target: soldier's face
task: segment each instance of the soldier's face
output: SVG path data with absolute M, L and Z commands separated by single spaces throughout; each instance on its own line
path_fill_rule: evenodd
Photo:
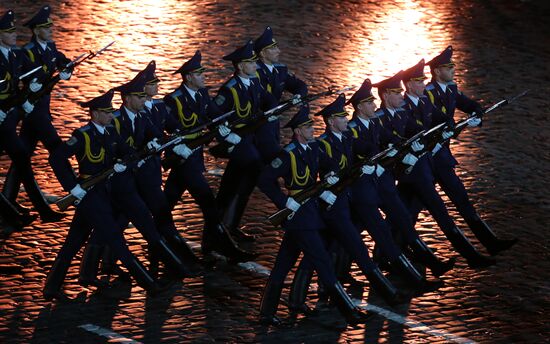
M 33 30 L 35 34 L 40 40 L 44 41 L 48 41 L 52 40 L 53 34 L 53 30 L 51 25 L 50 27 L 46 27 L 36 28 Z
M 357 105 L 358 111 L 359 109 L 360 114 L 366 116 L 370 118 L 374 117 L 374 115 L 376 108 L 376 104 L 372 101 L 363 101 Z
M 257 65 L 255 61 L 249 61 L 245 62 L 241 62 L 239 63 L 241 71 L 245 74 L 249 76 L 254 76 L 256 72 Z
M 403 101 L 403 97 L 401 92 L 391 91 L 387 91 L 384 95 L 385 99 L 385 103 L 390 107 L 392 108 L 396 108 L 400 107 Z
M 314 129 L 312 124 L 308 124 L 299 127 L 295 129 L 295 132 L 299 138 L 302 138 L 305 142 L 313 140 Z
M 454 80 L 455 71 L 455 67 L 453 66 L 440 66 L 435 69 L 436 76 L 438 76 L 439 81 L 446 82 L 450 82 Z
M 407 86 L 408 92 L 415 96 L 419 96 L 423 95 L 425 88 L 425 86 L 424 81 L 414 80 L 410 80 L 407 82 Z
M 12 31 L 14 32 L 1 32 L 0 35 L 0 44 L 6 46 L 11 46 L 9 47 L 16 45 L 17 34 L 16 31 Z
M 331 129 L 333 132 L 340 133 L 347 130 L 347 127 L 348 121 L 347 117 L 337 116 L 335 116 L 330 118 Z
M 92 119 L 98 124 L 104 126 L 110 124 L 113 118 L 113 113 L 98 110 L 94 110 L 92 113 L 94 118 Z
M 204 73 L 200 72 L 196 73 L 188 73 L 186 77 L 187 79 L 188 86 L 190 86 L 190 88 L 198 89 L 206 87 L 205 86 L 205 78 Z
M 125 104 L 131 111 L 136 112 L 143 110 L 146 99 L 145 95 L 136 95 L 132 94 L 134 95 L 127 95 Z
M 159 83 L 155 83 L 151 84 L 147 84 L 144 88 L 144 92 L 148 95 L 146 96 L 152 97 L 158 94 L 159 88 Z
M 276 63 L 279 62 L 280 50 L 277 44 L 274 46 L 269 48 L 263 49 L 261 53 L 263 62 L 270 64 Z

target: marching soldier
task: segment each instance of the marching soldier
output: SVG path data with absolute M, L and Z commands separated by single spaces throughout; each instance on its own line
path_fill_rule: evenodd
M 50 17 L 51 8 L 47 5 L 41 8 L 31 19 L 24 24 L 32 30 L 33 34 L 31 41 L 22 48 L 34 66 L 42 66 L 43 73 L 39 81 L 46 83 L 56 70 L 61 71 L 60 78 L 65 81 L 70 78 L 71 72 L 64 69 L 70 61 L 63 53 L 58 51 L 52 37 L 52 27 L 53 23 Z M 35 149 L 38 141 L 42 142 L 47 150 L 51 152 L 59 146 L 62 142 L 53 125 L 50 110 L 50 94 L 44 94 L 36 104 L 32 104 L 27 100 L 22 107 L 25 113 L 20 132 L 20 136 L 30 155 Z M 19 191 L 21 180 L 21 172 L 12 164 L 7 176 L 3 191 L 8 199 L 15 200 Z M 41 213 L 42 222 L 57 222 L 65 215 L 50 209 Z M 42 209 L 46 205 L 41 205 Z
M 286 65 L 279 63 L 280 48 L 274 38 L 272 29 L 268 25 L 261 36 L 256 39 L 254 43 L 254 49 L 259 58 L 257 62 L 257 76 L 263 87 L 269 93 L 273 95 L 277 102 L 280 102 L 283 92 L 287 91 L 293 94 L 303 97 L 307 96 L 307 85 L 291 73 Z M 280 150 L 280 124 L 278 118 L 264 124 L 257 132 L 255 139 L 256 145 L 262 157 L 262 159 L 266 164 L 272 161 L 276 157 Z
M 235 146 L 230 154 L 228 163 L 221 181 L 217 197 L 218 206 L 222 212 L 222 220 L 232 235 L 239 240 L 252 240 L 251 236 L 241 231 L 238 227 L 250 196 L 256 184 L 261 169 L 263 165 L 260 152 L 255 144 L 256 137 L 254 133 L 241 137 L 234 133 L 230 133 L 224 139 Z M 236 72 L 220 89 L 214 101 L 223 113 L 235 110 L 235 114 L 230 118 L 230 122 L 238 120 L 244 122 L 254 119 L 255 114 L 261 109 L 267 110 L 275 106 L 276 102 L 272 95 L 265 90 L 256 76 L 257 57 L 253 49 L 253 41 L 248 41 L 244 46 L 240 47 L 230 54 L 226 55 L 223 59 L 232 62 Z M 243 127 L 246 123 L 238 123 L 236 127 Z
M 320 205 L 322 217 L 326 225 L 325 235 L 332 252 L 337 254 L 342 251 L 346 252 L 357 265 L 370 282 L 372 287 L 378 291 L 389 304 L 397 304 L 404 301 L 402 296 L 389 280 L 385 277 L 376 264 L 370 259 L 368 249 L 364 243 L 356 226 L 352 220 L 351 213 L 351 188 L 349 186 L 337 194 L 327 190 L 320 194 L 320 199 L 325 203 Z M 349 172 L 353 163 L 352 145 L 354 139 L 347 127 L 347 113 L 344 109 L 345 97 L 342 93 L 333 103 L 328 105 L 315 115 L 323 117 L 326 125 L 326 132 L 317 139 L 319 147 L 319 174 L 324 177 L 332 174 L 345 175 Z M 294 278 L 289 297 L 289 308 L 307 313 L 310 311 L 305 304 L 305 300 L 313 272 L 308 263 L 302 260 Z M 369 174 L 374 173 L 374 167 L 366 165 L 362 168 L 364 173 Z M 335 271 L 338 275 L 338 266 Z
M 188 190 L 203 212 L 204 222 L 204 228 L 201 247 L 203 254 L 208 254 L 213 251 L 217 251 L 236 261 L 246 261 L 254 259 L 254 255 L 240 249 L 230 235 L 227 229 L 221 221 L 220 214 L 214 195 L 204 175 L 205 169 L 202 145 L 192 151 L 185 143 L 201 136 L 202 132 L 185 135 L 185 141 L 172 149 L 173 153 L 168 152 L 167 156 L 175 155 L 179 157 L 178 162 L 171 169 L 165 184 L 164 191 L 171 211 L 181 198 L 185 190 Z M 182 77 L 183 81 L 179 88 L 165 97 L 164 101 L 169 112 L 168 119 L 177 123 L 168 131 L 173 132 L 177 129 L 183 133 L 206 123 L 221 113 L 212 100 L 204 83 L 204 69 L 201 64 L 201 53 L 197 50 L 193 57 L 182 65 L 174 74 L 179 73 Z M 218 128 L 220 138 L 230 136 L 230 129 L 222 124 Z
M 19 77 L 30 68 L 31 64 L 24 52 L 15 46 L 17 34 L 14 24 L 14 11 L 8 10 L 0 19 L 0 77 L 3 81 L 0 85 L 0 148 L 6 151 L 12 161 L 13 165 L 18 171 L 18 176 L 24 184 L 28 196 L 44 222 L 57 219 L 57 213 L 53 211 L 45 201 L 35 181 L 30 160 L 30 156 L 23 141 L 17 134 L 17 128 L 20 112 L 17 105 L 17 98 L 29 88 L 29 92 L 40 90 L 41 85 L 36 81 L 25 84 L 26 90 L 20 90 Z M 36 218 L 28 214 L 30 210 L 16 203 L 15 197 L 10 198 L 0 194 L 0 210 L 5 220 L 16 227 L 26 226 Z M 33 78 L 34 74 L 28 77 Z
M 444 233 L 452 233 L 451 236 L 460 236 L 461 233 L 448 213 L 444 203 L 435 188 L 431 159 L 432 152 L 424 153 L 420 150 L 417 154 L 418 160 L 412 169 L 398 175 L 399 187 L 399 193 L 409 206 L 414 223 L 422 206 L 426 207 Z M 406 126 L 402 135 L 406 138 L 410 137 L 421 131 L 430 129 L 432 120 L 433 106 L 424 94 L 425 87 L 424 80 L 428 78 L 424 74 L 424 60 L 421 60 L 418 64 L 402 72 L 401 77 L 406 88 L 404 109 L 408 117 Z M 493 259 L 480 255 L 472 254 L 468 261 L 469 266 L 475 268 L 487 267 L 495 263 Z M 465 244 L 467 242 L 458 240 L 456 245 Z M 441 145 L 432 149 L 437 153 Z M 471 250 L 471 247 L 467 246 L 462 250 Z
M 480 217 L 473 206 L 462 182 L 455 172 L 454 168 L 458 162 L 453 156 L 447 142 L 434 156 L 434 174 L 437 182 L 451 200 L 474 234 L 491 255 L 495 255 L 499 252 L 507 249 L 516 243 L 518 239 L 499 239 L 485 222 Z M 484 113 L 481 105 L 469 98 L 459 91 L 457 86 L 454 82 L 455 64 L 452 60 L 452 47 L 448 46 L 444 51 L 427 63 L 430 67 L 432 79 L 426 87 L 426 94 L 429 100 L 434 106 L 433 125 L 445 122 L 449 124 L 450 128 L 454 128 L 454 113 L 457 108 L 462 111 L 471 114 L 475 113 L 480 116 Z M 473 127 L 481 125 L 481 117 L 475 117 L 469 120 L 469 126 Z M 447 139 L 453 136 L 452 129 L 444 133 L 443 138 Z
M 275 315 L 286 276 L 291 269 L 302 251 L 306 261 L 311 264 L 340 312 L 351 325 L 366 321 L 371 315 L 356 308 L 342 286 L 337 280 L 332 268 L 331 260 L 319 232 L 325 227 L 319 209 L 319 202 L 317 198 L 313 198 L 303 204 L 298 203 L 291 196 L 316 183 L 318 174 L 318 160 L 319 151 L 317 142 L 313 141 L 313 122 L 308 115 L 308 107 L 303 107 L 290 121 L 286 126 L 291 128 L 294 133 L 294 138 L 271 164 L 265 167 L 259 179 L 259 187 L 275 204 L 280 209 L 287 208 L 293 211 L 293 217 L 285 221 L 283 226 L 285 231 L 277 257 L 263 294 L 260 309 L 260 323 L 267 325 L 281 325 L 282 321 Z M 289 195 L 284 194 L 280 188 L 278 181 L 279 177 L 283 178 Z M 339 180 L 336 176 L 326 178 L 329 184 L 334 184 Z
M 63 281 L 72 260 L 88 238 L 92 229 L 104 242 L 108 242 L 110 247 L 139 285 L 153 295 L 162 290 L 162 288 L 128 249 L 116 219 L 116 214 L 112 206 L 111 197 L 111 189 L 112 183 L 109 179 L 96 185 L 88 190 L 84 190 L 79 183 L 89 176 L 95 175 L 113 166 L 118 175 L 126 170 L 126 166 L 116 162 L 118 145 L 117 136 L 110 124 L 112 117 L 113 110 L 111 102 L 114 93 L 112 90 L 81 105 L 85 108 L 89 108 L 91 120 L 87 125 L 74 131 L 71 139 L 59 146 L 50 156 L 50 163 L 61 185 L 79 200 L 67 237 L 57 256 L 50 272 L 47 278 L 43 293 L 47 300 L 56 299 L 63 301 L 69 300 L 61 290 Z M 67 167 L 68 159 L 72 156 L 77 156 L 79 176 L 75 177 L 71 169 Z
M 408 220 L 410 216 L 402 202 L 397 195 L 397 191 L 392 188 L 394 181 L 390 171 L 378 164 L 365 169 L 364 173 L 352 186 L 352 208 L 354 217 L 368 232 L 375 242 L 383 258 L 403 276 L 417 287 L 421 285 L 422 277 L 403 253 L 392 235 L 391 226 L 401 225 L 395 229 L 407 239 L 407 244 L 420 259 L 432 272 L 436 278 L 451 270 L 454 264 L 454 259 L 444 262 L 439 259 L 420 238 L 414 228 L 412 221 Z M 382 128 L 376 114 L 375 98 L 372 93 L 372 85 L 369 79 L 366 79 L 358 91 L 354 93 L 349 102 L 354 106 L 353 118 L 348 125 L 354 137 L 353 146 L 354 159 L 369 159 L 380 152 L 380 139 Z M 424 291 L 436 289 L 440 284 L 436 281 L 423 287 Z M 386 215 L 385 221 L 378 208 L 383 210 Z
M 401 142 L 405 140 L 405 130 L 409 116 L 405 110 L 401 107 L 404 101 L 402 94 L 403 89 L 401 86 L 402 71 L 393 76 L 376 84 L 379 92 L 383 100 L 382 105 L 377 112 L 378 119 L 382 128 L 380 138 L 380 146 L 385 147 L 393 145 L 398 146 Z M 453 224 L 446 225 L 442 220 L 442 226 L 440 227 L 457 252 L 463 256 L 468 262 L 469 266 L 476 268 L 481 267 L 486 267 L 495 263 L 494 261 L 478 252 L 468 239 L 464 236 L 460 229 Z M 406 232 L 412 240 L 411 234 L 415 232 L 412 224 L 412 217 L 406 208 L 399 196 L 395 184 L 395 175 L 389 171 L 385 173 L 386 179 L 380 179 L 381 196 L 391 196 L 391 205 L 399 204 L 401 216 L 391 217 L 389 219 L 390 223 L 395 227 L 402 228 L 398 221 L 404 222 L 413 229 Z M 408 152 L 398 164 L 401 163 L 409 167 L 413 168 L 418 161 L 418 157 L 414 153 L 422 151 L 424 147 L 417 139 L 411 146 L 412 152 Z M 387 216 L 391 216 L 391 211 Z M 411 240 L 406 238 L 407 242 Z

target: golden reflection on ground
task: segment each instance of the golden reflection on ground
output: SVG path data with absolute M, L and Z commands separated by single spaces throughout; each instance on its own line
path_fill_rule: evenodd
M 428 60 L 446 47 L 451 41 L 450 33 L 444 30 L 433 30 L 433 24 L 437 22 L 437 6 L 444 6 L 430 2 L 422 2 L 410 0 L 386 2 L 378 3 L 379 8 L 377 12 L 385 15 L 375 17 L 365 16 L 362 30 L 357 30 L 355 46 L 359 47 L 358 51 L 353 51 L 344 69 L 348 71 L 348 84 L 359 86 L 367 76 L 375 83 L 417 63 L 422 58 Z

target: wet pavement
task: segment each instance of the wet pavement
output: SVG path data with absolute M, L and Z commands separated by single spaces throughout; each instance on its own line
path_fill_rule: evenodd
M 457 168 L 481 216 L 503 237 L 518 237 L 522 240 L 511 250 L 498 255 L 498 265 L 479 271 L 469 269 L 461 258 L 453 271 L 443 277 L 447 287 L 411 300 L 410 304 L 392 308 L 366 289 L 352 291 L 355 298 L 378 315 L 363 326 L 346 328 L 334 309 L 323 309 L 317 317 L 301 318 L 290 329 L 266 329 L 256 324 L 260 295 L 276 253 L 282 232 L 268 224 L 265 218 L 276 209 L 262 193 L 254 192 L 244 218 L 245 230 L 258 236 L 250 248 L 262 253 L 255 264 L 235 266 L 219 263 L 203 277 L 188 279 L 156 298 L 148 298 L 142 289 L 120 281 L 115 289 L 98 292 L 77 284 L 79 257 L 74 261 L 65 284 L 65 291 L 83 302 L 67 305 L 47 302 L 40 296 L 45 277 L 67 232 L 73 210 L 58 224 L 42 224 L 38 221 L 0 241 L 0 343 L 203 342 L 455 342 L 508 343 L 545 342 L 550 335 L 548 312 L 550 308 L 549 218 L 550 127 L 547 95 L 550 91 L 550 4 L 546 1 L 462 1 L 416 2 L 407 0 L 334 2 L 200 1 L 52 1 L 57 47 L 71 57 L 116 40 L 112 50 L 89 64 L 83 64 L 70 81 L 62 82 L 53 92 L 52 110 L 56 127 L 64 138 L 88 120 L 78 103 L 127 80 L 155 58 L 163 95 L 181 82 L 172 73 L 199 48 L 203 54 L 203 61 L 210 69 L 207 82 L 215 91 L 232 71 L 220 58 L 249 38 L 256 38 L 267 24 L 272 26 L 282 49 L 282 60 L 316 92 L 331 86 L 359 85 L 367 75 L 375 82 L 415 63 L 422 57 L 428 59 L 452 43 L 457 65 L 457 82 L 463 91 L 487 105 L 530 88 L 530 94 L 515 104 L 487 116 L 482 128 L 468 130 L 451 146 L 461 165 Z M 199 243 L 203 218 L 187 193 L 173 213 L 184 238 Z M 47 152 L 41 147 L 33 158 L 37 180 L 45 192 L 57 195 L 64 194 L 47 163 Z M 423 216 L 417 227 L 425 240 L 443 257 L 455 256 L 430 216 Z M 33 1 L 2 1 L 1 9 L 14 8 L 18 26 L 41 6 Z M 217 171 L 226 163 L 207 156 L 208 179 L 215 188 L 219 182 Z M 144 242 L 133 228 L 126 232 L 129 246 L 137 254 L 143 254 Z M 0 157 L 0 173 L 4 176 L 8 166 L 7 156 Z M 26 29 L 20 29 L 19 43 L 29 39 Z M 462 229 L 466 226 L 451 207 L 451 212 Z M 312 104 L 314 111 L 330 100 L 326 99 Z M 19 199 L 24 205 L 31 206 L 24 192 Z M 316 296 L 312 293 L 308 302 L 315 306 Z M 280 307 L 280 316 L 287 315 L 285 305 Z M 316 122 L 317 133 L 322 132 L 322 123 Z M 353 275 L 364 281 L 356 269 Z

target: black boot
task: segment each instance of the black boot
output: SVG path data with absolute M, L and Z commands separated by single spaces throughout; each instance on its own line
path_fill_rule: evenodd
M 462 231 L 458 227 L 454 226 L 452 230 L 445 233 L 448 239 L 457 252 L 463 257 L 467 260 L 469 267 L 474 268 L 485 268 L 493 265 L 497 262 L 493 258 L 483 255 L 477 251 L 475 247 L 471 243 L 464 235 Z
M 417 258 L 419 262 L 423 264 L 431 270 L 433 275 L 438 278 L 453 268 L 456 260 L 453 258 L 449 259 L 446 261 L 441 261 L 426 244 L 424 241 L 418 238 L 410 245 L 415 257 Z
M 206 226 L 203 234 L 202 245 L 202 251 L 204 255 L 209 255 L 213 250 L 229 258 L 234 262 L 240 262 L 253 261 L 257 256 L 257 254 L 241 249 L 229 233 L 226 227 L 221 223 L 214 226 Z
M 290 289 L 289 296 L 289 309 L 292 314 L 297 314 L 301 313 L 305 315 L 312 315 L 316 313 L 316 311 L 308 307 L 305 303 L 311 281 L 313 274 L 313 270 L 307 269 L 298 268 L 295 275 Z
M 395 272 L 397 273 L 408 282 L 412 283 L 412 287 L 420 294 L 428 292 L 434 291 L 442 287 L 445 284 L 441 281 L 429 281 L 424 278 L 403 254 L 400 254 L 396 259 L 392 260 L 390 264 Z
M 250 242 L 254 242 L 254 236 L 241 231 L 239 227 L 241 219 L 244 213 L 248 199 L 242 195 L 236 194 L 230 201 L 226 209 L 225 209 L 222 221 L 225 226 L 228 230 L 231 236 L 237 241 Z
M 154 279 L 140 262 L 134 257 L 129 264 L 125 266 L 130 274 L 135 280 L 137 284 L 145 290 L 146 290 L 149 295 L 155 296 L 168 289 L 172 284 L 168 283 L 163 285 L 161 285 Z
M 189 270 L 192 275 L 199 275 L 203 273 L 203 267 L 198 257 L 194 253 L 190 246 L 189 246 L 185 240 L 179 233 L 175 233 L 175 234 L 171 236 L 166 238 L 167 242 L 175 253 L 178 254 L 181 259 L 185 263 Z
M 44 299 L 48 301 L 55 299 L 61 302 L 69 302 L 73 300 L 63 293 L 62 288 L 63 283 L 68 270 L 70 265 L 70 261 L 61 261 L 60 259 L 56 259 L 47 277 L 43 292 Z
M 353 302 L 340 283 L 336 282 L 333 286 L 327 286 L 327 290 L 330 296 L 332 301 L 336 306 L 345 319 L 348 324 L 353 325 L 366 322 L 373 314 L 364 311 L 356 307 Z
M 103 252 L 103 246 L 99 245 L 92 244 L 88 244 L 85 249 L 82 258 L 80 268 L 79 280 L 79 284 L 83 286 L 87 286 L 92 285 L 99 288 L 105 288 L 110 286 L 109 282 L 104 282 L 97 278 L 100 260 Z
M 30 224 L 36 219 L 36 215 L 31 215 L 27 213 L 23 213 L 19 212 L 16 202 L 11 201 L 0 192 L 0 213 L 5 221 L 17 227 L 24 227 Z
M 162 237 L 159 241 L 150 243 L 149 247 L 154 255 L 158 256 L 159 260 L 163 262 L 166 267 L 174 274 L 174 278 L 194 277 L 191 271 L 187 268 L 178 255 L 174 253 Z
M 372 288 L 383 297 L 385 301 L 389 304 L 393 306 L 405 303 L 409 301 L 409 297 L 399 292 L 395 286 L 383 275 L 382 271 L 378 268 L 377 268 L 368 273 L 367 278 L 369 281 Z
M 271 325 L 276 326 L 281 326 L 284 324 L 282 320 L 276 316 L 276 314 L 283 286 L 283 283 L 275 283 L 269 278 L 265 287 L 262 297 L 260 307 L 260 318 L 259 320 L 260 324 L 267 326 Z
M 52 209 L 42 193 L 38 185 L 33 178 L 32 182 L 25 182 L 25 189 L 34 207 L 39 214 L 41 219 L 43 223 L 54 223 L 59 221 L 66 216 L 64 213 L 58 212 Z
M 117 260 L 108 244 L 103 247 L 103 253 L 101 261 L 101 273 L 108 275 L 109 278 L 115 275 L 120 279 L 124 281 L 131 281 L 131 276 L 126 272 L 121 269 L 117 264 Z
M 473 219 L 466 219 L 466 222 L 476 237 L 492 256 L 496 255 L 500 252 L 508 249 L 515 244 L 518 240 L 517 238 L 511 239 L 499 239 L 490 228 L 485 221 L 484 221 L 478 216 Z

